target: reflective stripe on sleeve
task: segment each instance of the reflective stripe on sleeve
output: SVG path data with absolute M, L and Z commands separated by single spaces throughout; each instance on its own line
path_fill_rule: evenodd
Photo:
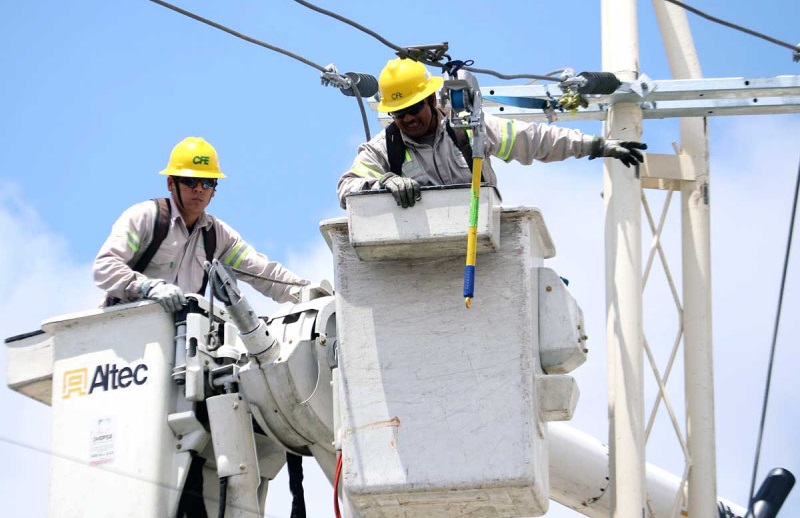
M 383 175 L 380 172 L 370 168 L 357 161 L 349 171 L 361 177 L 368 178 L 379 178 Z
M 127 242 L 128 246 L 133 253 L 137 253 L 140 248 L 140 240 L 138 236 L 134 232 L 129 229 L 127 232 Z
M 502 160 L 508 160 L 511 154 L 514 145 L 515 137 L 515 133 L 514 120 L 507 120 L 501 131 L 501 141 L 500 148 L 496 156 Z
M 241 241 L 228 255 L 224 260 L 224 264 L 232 267 L 237 268 L 250 252 L 251 246 L 243 247 Z

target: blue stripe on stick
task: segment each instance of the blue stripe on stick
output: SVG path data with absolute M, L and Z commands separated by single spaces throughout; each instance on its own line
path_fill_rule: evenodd
M 466 265 L 464 273 L 464 288 L 463 297 L 473 297 L 474 295 L 475 268 L 476 266 Z

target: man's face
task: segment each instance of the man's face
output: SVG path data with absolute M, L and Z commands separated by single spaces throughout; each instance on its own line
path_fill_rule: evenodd
M 173 189 L 180 189 L 180 199 L 183 204 L 183 208 L 179 207 L 180 211 L 186 220 L 194 222 L 204 212 L 215 192 L 216 179 L 204 179 L 180 177 L 174 177 L 170 176 L 168 179 L 168 188 L 173 194 L 173 198 L 177 198 Z
M 429 97 L 411 106 L 399 111 L 390 113 L 401 132 L 410 137 L 416 139 L 430 135 L 435 132 L 435 125 L 432 124 L 434 113 L 430 104 Z

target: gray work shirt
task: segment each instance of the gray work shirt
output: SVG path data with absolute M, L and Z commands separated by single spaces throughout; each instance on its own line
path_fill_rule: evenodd
M 536 160 L 543 162 L 560 161 L 570 157 L 580 158 L 589 154 L 593 137 L 574 129 L 501 118 L 484 113 L 484 125 L 486 133 L 485 159 L 483 165 L 483 182 L 497 186 L 496 176 L 488 156 L 494 156 L 506 162 L 514 160 L 527 165 Z M 440 110 L 438 126 L 432 144 L 419 142 L 402 135 L 408 152 L 402 168 L 403 175 L 417 180 L 422 186 L 462 184 L 471 183 L 472 168 L 446 131 L 447 118 Z M 337 188 L 337 192 L 341 206 L 345 209 L 345 198 L 348 193 L 379 188 L 378 179 L 390 169 L 386 141 L 386 133 L 384 129 L 368 142 L 359 146 L 357 155 L 350 169 L 341 176 Z
M 283 267 L 280 263 L 269 260 L 267 256 L 257 252 L 231 227 L 221 220 L 206 213 L 202 214 L 190 233 L 173 201 L 171 205 L 170 224 L 167 235 L 148 265 L 141 274 L 131 269 L 143 254 L 152 240 L 157 207 L 153 201 L 146 201 L 128 208 L 113 225 L 111 233 L 102 246 L 95 260 L 93 269 L 95 284 L 110 296 L 126 302 L 142 299 L 141 285 L 147 278 L 160 279 L 178 286 L 186 293 L 196 293 L 200 290 L 205 271 L 203 265 L 206 260 L 202 229 L 213 226 L 216 236 L 215 258 L 234 269 L 236 277 L 248 283 L 261 293 L 279 302 L 287 302 L 295 300 L 289 293 L 292 287 L 309 283 Z

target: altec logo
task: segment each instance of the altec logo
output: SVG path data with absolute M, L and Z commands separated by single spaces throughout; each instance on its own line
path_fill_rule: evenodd
M 91 394 L 97 390 L 107 391 L 127 388 L 133 385 L 143 385 L 148 379 L 147 373 L 148 369 L 147 365 L 141 364 L 134 367 L 126 367 L 118 368 L 116 364 L 104 364 L 96 367 L 90 379 L 88 368 L 83 368 L 66 371 L 63 377 L 63 386 L 62 399 L 66 399 L 73 395 L 82 396 Z

